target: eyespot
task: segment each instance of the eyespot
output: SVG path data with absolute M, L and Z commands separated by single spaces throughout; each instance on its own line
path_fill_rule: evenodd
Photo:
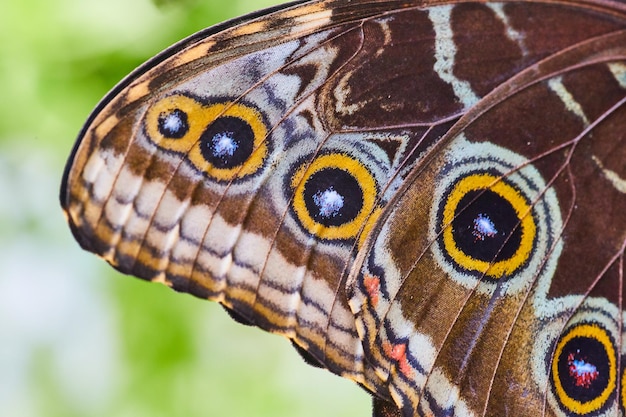
M 157 121 L 158 130 L 164 137 L 172 139 L 180 139 L 189 131 L 189 127 L 187 113 L 177 108 L 168 109 L 158 115 L 158 123 Z
M 145 125 L 147 134 L 154 143 L 161 148 L 180 153 L 187 153 L 193 145 L 194 141 L 200 134 L 204 125 L 210 121 L 205 118 L 203 119 L 204 114 L 201 104 L 189 97 L 183 96 L 168 96 L 158 102 L 149 109 L 146 115 Z
M 340 153 L 322 155 L 315 159 L 310 165 L 304 164 L 297 169 L 291 178 L 291 186 L 294 191 L 292 207 L 296 217 L 303 228 L 311 234 L 323 239 L 333 240 L 355 238 L 365 225 L 367 220 L 374 210 L 377 193 L 377 187 L 375 179 L 362 163 L 350 156 Z
M 597 323 L 580 323 L 564 333 L 557 343 L 551 367 L 551 378 L 556 397 L 561 405 L 570 412 L 580 415 L 585 415 L 598 411 L 607 404 L 616 387 L 617 372 L 616 367 L 616 354 L 613 341 L 607 331 Z
M 474 272 L 496 279 L 513 273 L 526 262 L 532 249 L 536 231 L 531 208 L 526 200 L 516 188 L 502 179 L 488 173 L 474 173 L 461 179 L 451 187 L 443 208 L 441 219 L 443 240 L 443 245 L 449 257 L 463 270 Z
M 466 288 L 491 295 L 500 285 L 500 291 L 509 294 L 528 291 L 530 285 L 545 276 L 553 273 L 560 251 L 559 237 L 562 229 L 561 212 L 555 190 L 547 185 L 540 172 L 523 156 L 489 142 L 470 142 L 460 134 L 449 146 L 434 182 L 434 189 L 428 228 L 433 259 L 449 278 Z
M 215 168 L 222 169 L 231 169 L 242 165 L 252 155 L 254 142 L 254 133 L 250 125 L 240 118 L 234 117 L 220 117 L 208 126 L 202 134 L 200 140 L 201 142 L 200 151 L 205 160 L 212 164 Z
M 147 136 L 159 147 L 166 150 L 184 154 L 195 168 L 215 181 L 224 182 L 239 180 L 257 173 L 268 156 L 269 150 L 266 138 L 268 131 L 263 115 L 256 109 L 246 104 L 228 101 L 206 104 L 185 95 L 173 95 L 162 99 L 148 110 L 145 123 Z

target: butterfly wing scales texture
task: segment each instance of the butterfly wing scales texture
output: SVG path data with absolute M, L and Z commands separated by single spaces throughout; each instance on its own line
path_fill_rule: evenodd
M 327 369 L 356 381 L 377 396 L 376 415 L 400 415 L 389 399 L 406 415 L 557 415 L 610 413 L 617 409 L 619 380 L 621 345 L 621 307 L 625 223 L 624 168 L 624 57 L 626 10 L 623 3 L 599 2 L 426 3 L 321 1 L 305 3 L 182 42 L 130 76 L 101 103 L 82 132 L 63 178 L 61 201 L 77 240 L 121 271 L 221 303 L 243 321 L 286 336 Z M 588 371 L 593 361 L 579 352 L 585 337 L 608 365 L 607 373 Z M 481 210 L 482 205 L 504 205 L 503 213 Z M 575 395 L 584 390 L 597 394 L 580 402 Z M 495 248 L 476 243 L 494 240 Z
M 351 55 L 349 48 L 338 49 L 332 45 L 333 39 L 342 29 L 315 32 L 310 45 L 295 28 L 298 38 L 289 42 L 283 37 L 277 45 L 262 44 L 261 50 L 237 58 L 242 51 L 232 52 L 239 45 L 219 45 L 227 50 L 216 60 L 228 62 L 206 76 L 194 67 L 215 65 L 200 52 L 216 48 L 219 39 L 189 45 L 182 55 L 173 57 L 162 64 L 162 72 L 152 70 L 135 80 L 92 121 L 92 125 L 76 154 L 72 164 L 83 167 L 78 180 L 68 177 L 67 183 L 74 186 L 66 196 L 75 203 L 68 210 L 71 224 L 83 246 L 100 254 L 120 270 L 147 279 L 163 281 L 176 289 L 219 301 L 260 326 L 296 338 L 309 350 L 324 345 L 324 335 L 312 325 L 321 321 L 323 332 L 329 326 L 323 322 L 330 314 L 321 303 L 332 304 L 332 291 L 323 279 L 310 279 L 303 283 L 308 259 L 313 258 L 307 245 L 297 246 L 278 229 L 285 212 L 254 196 L 250 189 L 273 199 L 286 199 L 281 190 L 285 182 L 282 177 L 267 181 L 261 174 L 239 174 L 237 170 L 215 169 L 209 179 L 216 182 L 207 187 L 198 171 L 206 168 L 202 162 L 187 164 L 181 162 L 180 154 L 194 152 L 193 143 L 170 140 L 162 134 L 185 125 L 192 134 L 209 118 L 220 112 L 227 113 L 231 102 L 217 109 L 199 96 L 233 96 L 243 108 L 234 117 L 249 117 L 261 133 L 252 153 L 274 153 L 262 163 L 271 166 L 280 165 L 279 160 L 289 147 L 300 147 L 301 155 L 294 154 L 290 162 L 316 152 L 316 142 L 329 135 L 302 130 L 300 120 L 311 114 L 310 92 L 295 83 L 290 72 L 304 72 L 309 78 L 307 87 L 314 86 L 321 74 L 309 71 L 337 71 L 333 67 Z M 335 355 L 337 365 L 327 359 L 333 352 L 312 352 L 335 372 L 348 374 L 365 383 L 359 357 L 360 343 L 345 302 L 334 315 L 347 324 L 337 327 L 347 341 Z M 336 281 L 341 262 L 325 256 L 312 264 L 325 276 Z M 174 111 L 167 121 L 159 121 L 159 116 L 176 104 L 190 115 L 198 112 L 198 120 L 181 120 Z M 329 301 L 299 303 L 309 290 L 324 294 Z M 287 89 L 290 96 L 273 99 L 265 86 L 272 85 Z M 311 323 L 303 327 L 295 323 L 294 308 L 309 309 L 301 314 Z M 260 23 L 249 23 L 254 28 L 238 27 L 232 30 L 244 38 L 246 31 L 258 30 Z M 177 75 L 187 66 L 192 67 L 184 79 L 167 78 L 168 70 Z M 298 137 L 291 143 L 281 143 L 287 129 Z M 292 118 L 287 111 L 288 101 L 301 112 Z M 328 65 L 319 67 L 305 61 L 317 59 Z M 350 33 L 360 34 L 354 30 L 340 38 L 351 45 Z M 272 291 L 285 300 L 272 304 Z M 332 59 L 319 58 L 325 53 L 332 53 Z M 134 117 L 121 117 L 122 113 L 137 113 Z M 247 176 L 247 181 L 234 181 L 229 175 L 236 179 Z M 161 80 L 152 90 L 155 77 Z M 238 75 L 237 68 L 244 68 L 244 74 Z M 163 94 L 165 79 L 168 93 Z M 224 43 L 234 43 L 229 36 Z M 300 326 L 297 336 L 293 326 Z M 284 163 L 279 169 L 289 170 Z M 258 279 L 272 275 L 274 279 Z
M 492 415 L 617 415 L 623 408 L 617 397 L 622 320 L 623 258 L 626 239 L 626 199 L 620 186 L 608 178 L 613 174 L 624 179 L 624 135 L 618 133 L 626 122 L 624 104 L 626 93 L 623 75 L 626 41 L 625 31 L 617 31 L 558 53 L 506 83 L 471 110 L 440 143 L 447 145 L 408 180 L 375 230 L 376 240 L 359 257 L 362 264 L 351 301 L 361 332 L 367 336 L 366 352 L 389 382 L 393 398 L 405 407 L 405 415 Z M 466 225 L 468 231 L 476 232 L 476 224 L 463 225 L 463 210 L 474 214 L 466 220 L 479 219 L 482 201 L 474 190 L 480 189 L 487 195 L 498 187 L 497 198 L 512 197 L 514 188 L 526 193 L 533 211 L 521 210 L 517 227 L 523 234 L 535 236 L 528 258 L 505 275 L 498 271 L 499 253 L 508 251 L 504 242 L 484 266 L 465 253 L 455 244 L 462 234 L 452 231 Z M 603 371 L 573 378 L 571 367 L 585 362 L 605 367 Z M 486 236 L 474 232 L 467 250 Z M 463 203 L 459 196 L 474 191 L 473 201 Z M 419 254 L 418 259 L 397 255 L 403 252 Z M 612 169 L 601 168 L 607 158 L 612 160 Z M 535 224 L 525 228 L 523 219 L 532 218 Z M 450 277 L 458 279 L 459 287 L 450 286 Z M 490 148 L 501 140 L 506 149 Z M 483 182 L 487 174 L 494 175 L 494 181 Z M 521 239 L 512 231 L 509 240 Z M 542 247 L 537 262 L 531 260 Z M 588 95 L 590 84 L 597 95 Z M 542 106 L 530 111 L 536 101 Z M 518 184 L 510 188 L 498 184 Z M 521 203 L 511 198 L 512 206 Z

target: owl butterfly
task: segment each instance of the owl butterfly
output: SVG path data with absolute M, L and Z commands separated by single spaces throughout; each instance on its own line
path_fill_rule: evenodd
M 126 78 L 98 106 L 82 131 L 67 165 L 60 200 L 77 241 L 121 271 L 220 303 L 238 320 L 288 337 L 309 362 L 357 382 L 374 396 L 374 416 L 624 416 L 626 386 L 623 302 L 626 234 L 626 3 L 611 0 L 539 1 L 373 1 L 324 0 L 301 2 L 262 12 L 203 31 L 166 50 Z

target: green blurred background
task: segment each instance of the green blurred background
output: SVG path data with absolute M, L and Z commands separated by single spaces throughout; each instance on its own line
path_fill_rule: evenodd
M 369 396 L 353 383 L 304 364 L 285 339 L 233 323 L 219 306 L 118 274 L 94 256 L 81 251 L 71 237 L 59 207 L 57 194 L 64 164 L 81 125 L 101 97 L 136 66 L 174 42 L 214 23 L 279 2 L 270 0 L 4 0 L 0 2 L 0 276 L 0 417 L 61 417 L 291 416 L 367 416 L 371 414 Z

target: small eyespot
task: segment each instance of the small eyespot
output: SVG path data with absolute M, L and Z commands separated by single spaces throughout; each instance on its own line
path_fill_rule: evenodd
M 158 130 L 164 137 L 174 139 L 181 139 L 189 130 L 189 126 L 187 116 L 187 114 L 180 109 L 176 108 L 162 113 L 158 115 Z
M 197 136 L 201 132 L 202 124 L 206 122 L 199 117 L 202 113 L 202 105 L 190 97 L 179 95 L 165 97 L 157 102 L 147 110 L 145 121 L 145 130 L 147 135 L 154 144 L 161 148 L 166 150 L 184 154 L 188 153 L 193 145 L 193 138 Z
M 444 202 L 440 217 L 441 221 L 443 246 L 447 254 L 460 269 L 473 273 L 485 274 L 489 278 L 496 279 L 512 274 L 527 261 L 533 247 L 536 227 L 530 205 L 517 189 L 503 179 L 488 173 L 472 173 L 453 184 Z
M 315 159 L 310 165 L 304 164 L 297 169 L 291 178 L 291 187 L 294 192 L 292 207 L 299 222 L 308 232 L 322 239 L 334 240 L 355 238 L 366 223 L 375 208 L 377 192 L 377 186 L 373 177 L 366 167 L 353 157 L 339 153 L 323 155 Z
M 206 104 L 193 98 L 182 95 L 173 95 L 160 100 L 148 110 L 145 123 L 147 135 L 153 143 L 165 150 L 183 154 L 196 169 L 215 181 L 222 182 L 236 181 L 255 174 L 260 170 L 269 154 L 269 147 L 267 139 L 268 130 L 263 115 L 256 109 L 246 104 L 227 101 Z
M 557 344 L 551 368 L 551 378 L 556 397 L 561 405 L 569 412 L 578 415 L 587 415 L 603 408 L 609 401 L 616 388 L 617 373 L 616 366 L 616 354 L 613 341 L 607 331 L 599 324 L 581 323 L 569 329 L 560 339 Z
M 211 124 L 207 128 L 202 134 L 200 148 L 202 156 L 214 167 L 220 169 L 231 169 L 243 165 L 250 157 L 254 149 L 254 133 L 251 127 L 242 119 L 235 117 L 220 117 Z
M 316 222 L 325 226 L 339 226 L 354 220 L 363 207 L 363 191 L 360 187 L 357 179 L 347 172 L 336 168 L 326 168 L 317 171 L 307 178 L 303 191 L 303 198 L 308 212 Z

